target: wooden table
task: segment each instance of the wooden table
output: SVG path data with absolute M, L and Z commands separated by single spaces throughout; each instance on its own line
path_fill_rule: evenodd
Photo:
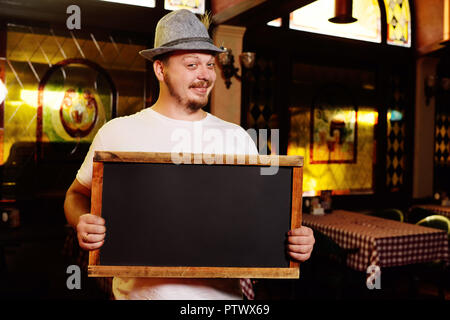
M 405 223 L 380 218 L 349 211 L 336 210 L 331 213 L 319 216 L 303 214 L 303 224 L 326 235 L 334 240 L 337 244 L 346 249 L 359 248 L 359 252 L 350 254 L 347 258 L 347 266 L 359 271 L 366 271 L 370 265 L 381 267 L 399 266 L 432 261 L 440 259 L 448 262 L 449 258 L 447 233 L 441 230 Z
M 446 218 L 450 218 L 450 208 L 449 206 L 445 206 L 433 204 L 421 204 L 423 205 L 418 204 L 420 205 L 416 205 L 413 207 L 417 207 L 428 210 L 428 211 L 432 212 L 432 214 L 442 215 L 448 217 Z

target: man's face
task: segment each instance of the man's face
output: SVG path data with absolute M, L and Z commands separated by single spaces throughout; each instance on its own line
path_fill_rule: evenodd
M 203 107 L 207 104 L 209 95 L 212 89 L 216 79 L 215 66 L 215 60 L 214 56 L 208 53 L 192 52 L 177 52 L 169 57 L 164 66 L 164 82 L 167 86 L 170 94 L 182 105 L 190 110 L 195 111 Z

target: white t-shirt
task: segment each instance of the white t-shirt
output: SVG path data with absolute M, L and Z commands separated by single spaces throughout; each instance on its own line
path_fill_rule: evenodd
M 116 118 L 108 122 L 99 130 L 92 143 L 85 159 L 77 174 L 76 178 L 81 184 L 90 189 L 92 182 L 92 172 L 93 156 L 95 151 L 131 151 L 154 152 L 181 152 L 215 154 L 258 154 L 255 144 L 248 133 L 240 126 L 220 119 L 208 113 L 202 120 L 192 121 L 176 120 L 165 116 L 149 108 L 132 115 Z M 113 292 L 116 299 L 143 299 L 200 300 L 209 299 L 214 300 L 243 299 L 238 279 L 214 279 L 156 278 L 124 278 L 114 277 L 113 282 Z

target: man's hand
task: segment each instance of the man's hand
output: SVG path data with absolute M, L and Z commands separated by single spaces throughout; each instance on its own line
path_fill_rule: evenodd
M 300 261 L 298 262 L 303 262 L 309 259 L 311 255 L 315 241 L 312 229 L 306 226 L 302 226 L 299 228 L 293 229 L 288 232 L 288 245 L 287 247 L 289 255 L 295 260 Z
M 85 214 L 79 217 L 79 221 L 77 225 L 77 236 L 80 247 L 85 250 L 94 250 L 100 248 L 104 242 L 106 229 L 105 224 L 105 220 L 98 216 L 90 214 Z

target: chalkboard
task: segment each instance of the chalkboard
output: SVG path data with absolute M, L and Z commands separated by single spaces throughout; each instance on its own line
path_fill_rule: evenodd
M 100 215 L 106 220 L 107 236 L 101 249 L 90 252 L 88 272 L 90 276 L 188 277 L 243 278 L 295 278 L 299 276 L 299 264 L 291 261 L 286 253 L 286 231 L 301 225 L 302 158 L 295 156 L 243 156 L 239 159 L 205 155 L 185 154 L 181 164 L 175 164 L 170 153 L 96 152 L 94 159 L 92 198 L 92 213 Z M 263 169 L 275 168 L 276 174 L 261 174 Z

